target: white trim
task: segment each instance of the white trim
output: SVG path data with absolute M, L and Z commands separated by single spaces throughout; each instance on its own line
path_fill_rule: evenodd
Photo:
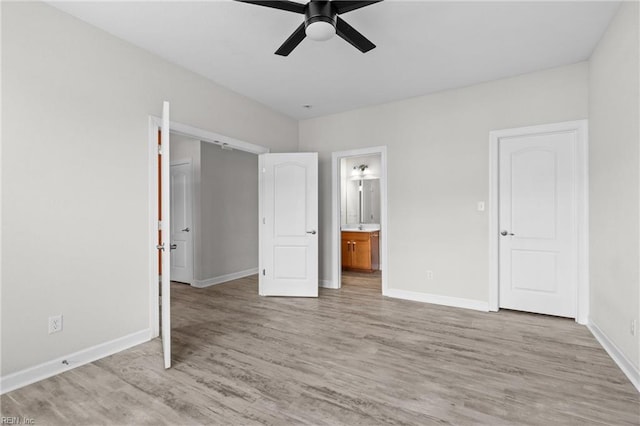
M 387 296 L 388 286 L 388 248 L 389 232 L 387 214 L 388 216 L 388 197 L 387 193 L 388 185 L 387 160 L 387 147 L 384 146 L 366 148 L 342 151 L 332 153 L 331 189 L 332 193 L 331 245 L 332 275 L 331 280 L 332 286 L 326 288 L 332 288 L 339 289 L 341 286 L 341 251 L 340 230 L 341 226 L 340 213 L 340 160 L 343 158 L 361 156 L 376 154 L 380 154 L 381 158 L 381 171 L 380 182 L 381 204 L 381 212 L 380 223 L 381 227 L 380 238 L 380 257 L 382 284 L 382 294 Z M 327 280 L 321 280 L 324 282 L 330 282 Z
M 192 287 L 201 288 L 205 288 L 211 286 L 228 282 L 234 280 L 257 274 L 259 269 L 257 268 L 250 269 L 233 273 L 210 278 L 203 280 L 194 280 L 191 284 Z
M 90 363 L 148 341 L 152 338 L 152 329 L 145 329 L 140 331 L 106 342 L 72 353 L 2 377 L 0 377 L 0 395 L 64 372 L 88 363 Z
M 583 325 L 589 324 L 590 294 L 589 269 L 589 171 L 588 167 L 589 163 L 588 156 L 588 120 L 581 120 L 575 123 L 578 125 L 577 131 L 576 150 L 575 154 L 576 162 L 576 187 L 575 189 L 577 197 L 576 204 L 576 212 L 577 238 L 578 294 L 576 310 L 576 322 Z
M 397 289 L 387 289 L 385 296 L 401 299 L 447 306 L 452 307 L 468 309 L 485 312 L 489 312 L 489 306 L 487 302 L 470 299 L 461 298 L 425 293 L 409 291 Z
M 263 175 L 265 171 L 265 160 L 263 155 L 258 155 L 258 192 L 259 196 L 258 205 L 258 231 L 259 229 L 258 241 L 258 292 L 261 297 L 263 295 L 262 291 L 264 276 L 263 274 L 265 270 L 264 263 L 264 258 L 261 247 L 261 242 L 264 241 L 264 228 L 263 224 L 264 212 L 262 196 L 264 185 L 264 179 Z
M 489 142 L 489 277 L 489 311 L 499 311 L 499 242 L 498 238 L 499 226 L 499 195 L 499 140 L 504 137 L 526 134 L 535 134 L 565 132 L 576 132 L 576 141 L 574 154 L 575 164 L 575 179 L 576 209 L 574 213 L 577 230 L 577 275 L 576 322 L 587 325 L 589 313 L 588 226 L 588 120 L 583 120 L 572 121 L 494 131 L 490 131 Z
M 596 339 L 631 382 L 640 393 L 640 369 L 632 363 L 618 347 L 607 336 L 596 324 L 589 320 L 587 327 Z
M 170 166 L 187 165 L 193 166 L 193 162 L 192 158 L 186 158 L 182 159 L 174 160 L 170 161 Z
M 339 287 L 336 286 L 332 281 L 328 280 L 319 280 L 319 287 L 324 288 L 334 289 L 338 289 Z
M 261 154 L 270 152 L 268 148 L 258 145 L 253 144 L 220 134 L 179 123 L 174 122 L 170 122 L 171 132 L 177 134 L 198 139 L 204 142 L 212 143 L 220 146 L 225 145 L 234 149 L 255 154 Z

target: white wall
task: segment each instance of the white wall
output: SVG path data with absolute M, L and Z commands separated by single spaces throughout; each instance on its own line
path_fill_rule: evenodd
M 636 368 L 640 368 L 640 330 L 635 337 L 630 334 L 630 322 L 640 317 L 640 135 L 639 122 L 640 118 L 639 19 L 639 2 L 624 2 L 591 57 L 589 90 L 590 174 L 590 248 L 591 320 Z
M 163 99 L 171 102 L 172 120 L 268 147 L 277 152 L 297 149 L 298 125 L 293 120 L 99 30 L 42 3 L 26 2 L 2 2 L 2 292 L 2 375 L 149 328 L 149 271 L 148 115 L 160 116 Z M 54 314 L 64 314 L 64 332 L 47 335 L 47 318 Z
M 476 212 L 476 202 L 488 200 L 488 137 L 491 130 L 587 118 L 588 86 L 588 67 L 585 62 L 572 65 L 492 82 L 300 122 L 300 151 L 319 151 L 320 213 L 321 232 L 320 279 L 331 280 L 331 219 L 330 172 L 331 152 L 384 145 L 388 146 L 388 258 L 389 288 L 488 302 L 488 218 L 486 212 Z M 426 280 L 426 270 L 433 270 L 434 280 Z

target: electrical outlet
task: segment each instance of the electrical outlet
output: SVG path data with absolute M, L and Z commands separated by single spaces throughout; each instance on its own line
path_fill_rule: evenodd
M 431 270 L 427 270 L 426 273 L 427 280 L 433 280 L 433 271 Z
M 630 323 L 630 334 L 633 336 L 635 336 L 637 331 L 637 322 L 634 318 Z
M 57 333 L 58 332 L 62 331 L 63 326 L 62 319 L 62 315 L 57 315 L 49 317 L 48 326 L 48 330 L 49 334 Z

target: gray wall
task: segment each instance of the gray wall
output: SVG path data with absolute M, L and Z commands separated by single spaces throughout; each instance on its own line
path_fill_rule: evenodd
M 640 206 L 640 137 L 639 122 L 640 118 L 639 19 L 638 2 L 624 2 L 595 50 L 590 61 L 590 101 L 589 114 L 590 152 L 590 250 L 591 320 L 624 354 L 636 368 L 640 368 L 640 329 L 633 337 L 630 332 L 630 322 L 634 319 L 638 321 L 640 309 Z
M 171 162 L 190 159 L 193 166 L 193 184 L 194 285 L 210 285 L 212 280 L 219 281 L 229 275 L 252 271 L 258 267 L 258 156 L 247 152 L 223 150 L 217 145 L 171 134 Z
M 205 280 L 258 268 L 258 156 L 247 152 L 222 150 L 219 146 L 202 142 L 201 147 L 202 158 L 201 215 L 201 270 L 198 279 Z
M 171 102 L 172 120 L 271 148 L 274 152 L 296 151 L 298 139 L 297 122 L 125 42 L 40 2 L 2 2 L 2 267 L 2 297 L 1 306 L 2 358 L 1 375 L 7 374 L 137 332 L 143 332 L 150 327 L 149 270 L 149 200 L 148 115 L 160 116 L 163 99 Z M 64 331 L 47 335 L 48 316 L 64 314 Z
M 324 117 L 302 121 L 300 125 L 300 151 L 319 151 L 320 213 L 320 279 L 331 280 L 331 190 L 330 162 L 331 152 L 352 149 L 386 145 L 388 150 L 388 245 L 389 253 L 387 266 L 390 288 L 488 302 L 488 218 L 486 212 L 476 212 L 476 201 L 488 201 L 489 159 L 489 132 L 493 130 L 587 118 L 588 88 L 588 63 L 572 65 L 464 88 Z M 427 280 L 426 270 L 433 270 L 433 280 Z

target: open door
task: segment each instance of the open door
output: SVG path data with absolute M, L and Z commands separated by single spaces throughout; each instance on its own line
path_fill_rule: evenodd
M 260 221 L 259 244 L 259 295 L 267 296 L 318 297 L 318 190 L 317 153 L 284 153 L 282 154 L 263 154 L 259 156 L 259 197 Z
M 170 285 L 171 279 L 170 275 L 171 265 L 171 244 L 170 240 L 171 232 L 171 222 L 170 211 L 171 205 L 170 192 L 170 117 L 169 119 L 170 107 L 169 102 L 163 102 L 161 134 L 160 163 L 160 195 L 162 240 L 158 246 L 161 251 L 161 333 L 163 350 L 164 366 L 168 369 L 171 365 L 171 332 L 170 309 Z

